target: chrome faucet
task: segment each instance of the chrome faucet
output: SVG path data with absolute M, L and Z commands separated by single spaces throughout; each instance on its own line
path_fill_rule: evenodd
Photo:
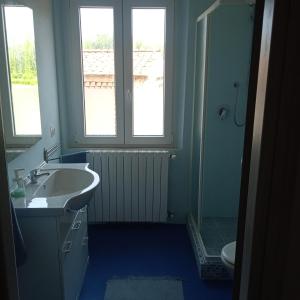
M 39 170 L 38 169 L 34 169 L 30 171 L 30 182 L 31 184 L 35 184 L 37 183 L 37 179 L 42 176 L 47 176 L 51 174 L 48 172 L 42 173 L 38 173 Z

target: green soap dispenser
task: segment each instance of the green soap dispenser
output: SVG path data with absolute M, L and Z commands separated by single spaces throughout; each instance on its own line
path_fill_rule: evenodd
M 24 180 L 22 176 L 21 175 L 24 170 L 25 169 L 16 169 L 14 170 L 15 174 L 15 178 L 12 180 L 15 181 L 17 186 L 16 187 L 12 192 L 11 195 L 12 197 L 17 198 L 25 197 L 25 189 Z

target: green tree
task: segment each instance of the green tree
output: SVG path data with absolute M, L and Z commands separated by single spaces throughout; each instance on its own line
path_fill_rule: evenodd
M 21 84 L 32 85 L 37 84 L 37 72 L 36 65 L 35 50 L 33 42 L 27 39 L 22 45 L 18 45 L 8 48 L 9 56 L 9 62 L 11 82 L 14 84 Z
M 83 47 L 85 49 L 97 49 L 101 50 L 108 49 L 113 49 L 113 38 L 109 35 L 103 34 L 99 35 L 99 33 L 94 40 L 88 40 L 84 42 Z

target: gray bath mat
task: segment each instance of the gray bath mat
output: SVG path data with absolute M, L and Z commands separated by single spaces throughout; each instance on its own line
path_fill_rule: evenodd
M 109 280 L 107 283 L 104 300 L 184 300 L 182 284 L 182 281 L 177 279 L 156 277 L 155 278 L 141 277 L 129 277 L 131 278 L 120 279 L 120 278 Z

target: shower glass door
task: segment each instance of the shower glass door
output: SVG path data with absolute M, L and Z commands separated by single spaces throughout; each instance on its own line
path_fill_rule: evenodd
M 197 66 L 195 76 L 195 100 L 194 137 L 194 158 L 199 152 L 199 161 L 194 160 L 199 165 L 198 187 L 194 192 L 198 199 L 192 203 L 197 203 L 197 208 L 193 206 L 194 218 L 198 224 L 202 240 L 208 255 L 219 256 L 224 245 L 235 240 L 236 234 L 240 190 L 241 172 L 247 100 L 250 63 L 253 20 L 252 22 L 253 7 L 246 4 L 232 5 L 221 5 L 204 18 L 199 20 L 197 27 Z
M 193 219 L 199 229 L 201 213 L 200 215 L 200 190 L 201 182 L 202 177 L 198 175 L 201 173 L 202 151 L 202 147 L 201 142 L 203 139 L 203 122 L 200 121 L 203 119 L 204 107 L 205 84 L 206 56 L 207 27 L 207 19 L 205 18 L 198 22 L 197 21 L 196 36 L 196 60 L 194 82 L 194 109 L 193 132 L 193 137 L 192 178 L 192 195 L 191 210 Z

